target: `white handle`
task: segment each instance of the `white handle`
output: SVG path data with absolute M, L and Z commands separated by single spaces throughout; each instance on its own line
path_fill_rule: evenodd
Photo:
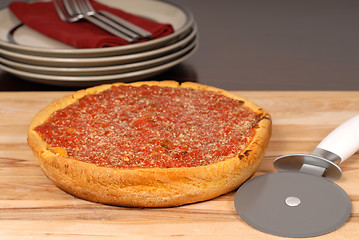
M 335 129 L 325 138 L 322 141 L 317 147 L 328 151 L 334 153 L 341 158 L 340 164 L 342 162 L 354 154 L 359 148 L 359 114 L 348 120 L 339 126 Z

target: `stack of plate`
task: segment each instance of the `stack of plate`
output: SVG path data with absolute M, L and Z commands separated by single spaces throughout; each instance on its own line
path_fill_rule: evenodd
M 108 82 L 121 81 L 125 82 L 144 79 L 160 73 L 182 62 L 195 52 L 198 44 L 197 33 L 197 28 L 192 15 L 188 10 L 170 3 L 150 0 L 97 0 L 110 6 L 122 9 L 128 12 L 163 23 L 170 23 L 174 29 L 174 33 L 161 38 L 139 43 L 124 46 L 90 49 L 76 49 L 49 38 L 21 24 L 7 7 L 0 11 L 0 68 L 26 80 L 54 85 L 71 86 L 88 86 Z

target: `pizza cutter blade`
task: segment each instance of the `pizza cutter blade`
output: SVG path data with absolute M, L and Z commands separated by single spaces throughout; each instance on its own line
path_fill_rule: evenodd
M 359 114 L 344 123 L 331 132 L 315 149 L 311 154 L 295 154 L 283 156 L 275 159 L 274 166 L 281 171 L 262 175 L 245 182 L 238 190 L 235 196 L 235 207 L 241 218 L 254 228 L 270 234 L 285 237 L 312 237 L 325 234 L 335 230 L 344 224 L 351 215 L 351 200 L 344 190 L 332 181 L 340 178 L 342 173 L 338 165 L 356 152 L 359 148 Z

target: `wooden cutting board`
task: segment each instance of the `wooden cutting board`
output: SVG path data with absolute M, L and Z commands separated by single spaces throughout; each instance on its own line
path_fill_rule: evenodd
M 150 239 L 284 239 L 258 231 L 246 224 L 236 213 L 233 202 L 235 193 L 233 192 L 209 201 L 174 208 L 152 209 L 122 208 L 93 203 L 78 199 L 65 193 L 54 186 L 41 171 L 26 142 L 27 129 L 34 115 L 43 107 L 55 99 L 71 93 L 67 92 L 1 92 L 0 97 L 0 239 Z M 274 171 L 272 163 L 277 156 L 293 153 L 310 153 L 329 132 L 346 120 L 359 113 L 359 92 L 234 92 L 255 102 L 271 113 L 273 120 L 273 134 L 264 159 L 256 175 Z M 359 152 L 342 164 L 343 176 L 337 183 L 349 194 L 353 204 L 352 215 L 344 226 L 333 232 L 315 239 L 359 239 Z

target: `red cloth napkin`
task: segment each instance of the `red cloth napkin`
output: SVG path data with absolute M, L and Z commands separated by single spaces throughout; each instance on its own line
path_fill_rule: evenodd
M 52 2 L 36 2 L 32 3 L 24 2 L 12 2 L 9 6 L 10 9 L 21 22 L 31 28 L 47 36 L 77 48 L 95 48 L 119 46 L 130 44 L 130 43 L 105 31 L 89 22 L 83 21 L 73 23 L 63 22 L 58 16 L 55 8 Z M 158 23 L 126 12 L 119 9 L 112 8 L 92 0 L 93 7 L 97 10 L 105 10 L 121 17 L 141 27 L 152 33 L 154 35 L 149 39 L 143 39 L 137 42 L 141 42 L 162 37 L 175 32 L 170 24 Z

